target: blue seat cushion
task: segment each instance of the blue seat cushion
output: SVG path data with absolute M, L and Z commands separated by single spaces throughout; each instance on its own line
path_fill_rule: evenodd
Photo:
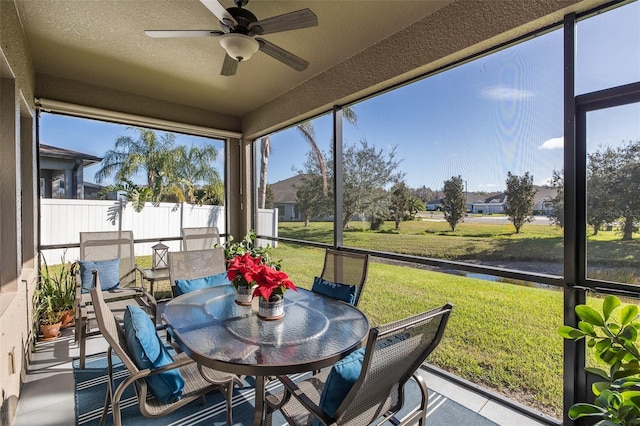
M 332 417 L 357 380 L 361 372 L 365 350 L 364 347 L 353 352 L 333 366 L 327 379 L 321 395 L 319 406 L 326 414 Z M 315 417 L 311 425 L 319 425 L 320 423 Z
M 87 293 L 89 292 L 93 285 L 92 271 L 97 269 L 100 283 L 101 290 L 108 290 L 118 288 L 120 284 L 120 258 L 115 258 L 115 259 L 99 261 L 79 261 L 80 269 L 80 274 L 82 286 L 82 292 Z
M 124 325 L 127 347 L 132 360 L 140 370 L 149 369 L 153 370 L 172 363 L 174 359 L 162 343 L 151 318 L 140 307 L 133 305 L 128 305 L 124 313 Z M 145 378 L 149 390 L 160 402 L 169 403 L 181 399 L 185 382 L 179 371 L 175 368 L 157 375 L 149 376 Z
M 222 272 L 222 273 L 206 277 L 191 279 L 183 279 L 175 280 L 176 290 L 178 295 L 201 289 L 220 285 L 231 284 L 231 282 L 227 276 L 227 272 Z
M 319 277 L 315 277 L 312 287 L 312 291 L 329 297 L 349 303 L 353 305 L 355 303 L 356 295 L 356 286 L 331 282 Z

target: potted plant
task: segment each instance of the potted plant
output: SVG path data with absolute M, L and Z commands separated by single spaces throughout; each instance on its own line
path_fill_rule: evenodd
M 57 310 L 53 302 L 53 296 L 47 295 L 40 299 L 39 309 L 38 310 L 39 326 L 40 332 L 44 339 L 53 339 L 58 337 L 60 333 L 60 329 L 62 325 L 62 320 L 64 313 Z
M 284 315 L 284 294 L 287 289 L 297 290 L 295 286 L 286 273 L 278 270 L 266 264 L 261 264 L 258 269 L 255 281 L 256 285 L 253 295 L 259 297 L 259 305 L 258 316 L 263 319 L 270 320 L 281 319 Z
M 65 262 L 65 253 L 61 258 L 61 264 L 56 271 L 48 266 L 46 259 L 43 258 L 44 266 L 40 276 L 37 291 L 37 297 L 40 299 L 41 311 L 53 310 L 60 313 L 63 320 L 62 326 L 65 327 L 71 326 L 74 318 L 74 310 L 76 294 L 76 271 L 78 268 L 78 263 Z
M 261 257 L 252 257 L 248 251 L 241 255 L 237 255 L 232 259 L 227 261 L 227 276 L 236 289 L 236 295 L 235 300 L 238 305 L 250 305 L 253 295 L 253 290 L 261 261 Z
M 581 320 L 576 328 L 564 325 L 557 330 L 563 338 L 575 340 L 585 338 L 587 346 L 594 349 L 596 358 L 609 366 L 608 370 L 590 367 L 584 370 L 603 380 L 594 383 L 591 388 L 595 397 L 594 403 L 576 403 L 570 407 L 568 415 L 573 420 L 585 417 L 600 419 L 595 425 L 640 425 L 640 353 L 636 344 L 640 322 L 638 318 L 638 306 L 631 304 L 622 307 L 619 314 L 613 314 L 621 304 L 618 298 L 610 295 L 603 300 L 602 314 L 587 305 L 579 305 L 574 309 Z
M 264 319 L 278 319 L 284 316 L 284 304 L 283 300 L 284 292 L 288 289 L 297 290 L 295 286 L 286 273 L 264 263 L 261 257 L 253 257 L 248 251 L 241 255 L 237 255 L 228 262 L 227 275 L 236 288 L 236 303 L 243 305 L 251 305 L 251 297 L 260 297 L 258 316 Z

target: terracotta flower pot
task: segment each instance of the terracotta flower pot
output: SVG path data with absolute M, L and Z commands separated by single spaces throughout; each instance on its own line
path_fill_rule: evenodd
M 62 317 L 62 324 L 61 328 L 65 329 L 74 325 L 74 311 L 73 309 L 69 309 L 65 311 Z
M 62 325 L 62 321 L 54 324 L 46 324 L 40 323 L 40 331 L 43 336 L 43 340 L 47 340 L 54 339 L 60 336 L 60 329 Z

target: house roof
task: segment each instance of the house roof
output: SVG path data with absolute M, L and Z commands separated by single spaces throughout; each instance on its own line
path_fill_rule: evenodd
M 41 157 L 55 158 L 59 159 L 78 160 L 82 160 L 84 167 L 98 163 L 102 161 L 103 158 L 92 155 L 80 152 L 58 147 L 56 147 L 40 143 L 39 146 L 39 153 Z

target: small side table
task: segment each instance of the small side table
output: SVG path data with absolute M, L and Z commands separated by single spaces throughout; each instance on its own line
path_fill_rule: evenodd
M 154 286 L 156 281 L 164 281 L 169 280 L 169 271 L 168 267 L 163 269 L 159 269 L 155 270 L 151 269 L 141 269 L 142 278 L 150 283 L 150 291 L 151 295 L 155 298 L 155 291 Z

